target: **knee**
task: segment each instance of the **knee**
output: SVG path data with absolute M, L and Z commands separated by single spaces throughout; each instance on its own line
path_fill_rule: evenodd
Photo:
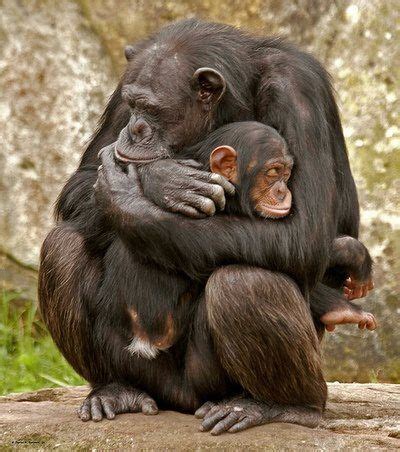
M 236 306 L 254 304 L 259 305 L 260 301 L 264 305 L 287 305 L 305 304 L 305 301 L 298 287 L 294 281 L 286 275 L 257 267 L 241 265 L 233 265 L 220 268 L 213 272 L 206 285 L 205 293 L 206 297 L 206 303 L 208 307 L 217 306 L 223 306 L 228 309 L 233 304 Z
M 40 260 L 43 265 L 50 262 L 55 262 L 66 257 L 70 257 L 83 249 L 84 244 L 84 240 L 82 235 L 68 226 L 64 225 L 60 225 L 52 229 L 47 236 L 42 244 Z
M 61 224 L 53 229 L 47 236 L 43 243 L 40 255 L 39 278 L 39 282 L 50 281 L 57 282 L 57 287 L 63 287 L 65 280 L 72 280 L 75 274 L 76 275 L 83 271 L 87 276 L 91 274 L 94 267 L 93 263 L 98 261 L 89 255 L 86 246 L 84 237 L 69 225 Z

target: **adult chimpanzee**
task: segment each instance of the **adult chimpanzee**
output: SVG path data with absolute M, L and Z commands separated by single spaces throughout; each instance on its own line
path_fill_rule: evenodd
M 357 236 L 359 217 L 356 190 L 349 166 L 339 117 L 326 72 L 314 58 L 275 38 L 257 38 L 228 26 L 189 20 L 168 26 L 152 37 L 127 50 L 128 67 L 105 111 L 100 127 L 85 152 L 78 170 L 67 183 L 58 200 L 56 212 L 59 223 L 46 239 L 42 251 L 39 287 L 41 311 L 54 340 L 73 367 L 94 386 L 83 407 L 81 418 L 99 420 L 104 413 L 109 419 L 119 412 L 138 410 L 148 413 L 156 413 L 156 404 L 144 391 L 166 406 L 192 412 L 204 401 L 232 397 L 211 408 L 208 403 L 197 413 L 204 418 L 202 426 L 216 433 L 226 430 L 234 431 L 273 420 L 316 425 L 326 401 L 326 386 L 321 372 L 318 341 L 307 303 L 310 291 L 325 273 L 333 240 L 339 235 Z M 184 147 L 195 144 L 209 132 L 226 123 L 252 118 L 274 127 L 286 140 L 297 165 L 291 186 L 295 199 L 295 213 L 283 223 L 233 215 L 229 220 L 219 215 L 199 221 L 167 214 L 173 239 L 175 224 L 189 225 L 177 243 L 159 243 L 150 235 L 158 231 L 152 217 L 154 205 L 149 203 L 141 213 L 139 223 L 130 214 L 128 201 L 137 184 L 132 164 L 126 175 L 110 159 L 103 163 L 104 182 L 101 209 L 93 197 L 93 185 L 97 182 L 98 150 L 116 141 L 121 130 L 128 124 L 126 140 L 141 143 L 142 153 L 133 157 L 145 163 L 139 169 L 144 195 L 159 206 L 191 216 L 215 213 L 215 205 L 224 206 L 223 177 L 199 170 L 175 160 Z M 135 226 L 141 227 L 149 216 L 149 239 L 137 249 L 163 268 L 198 281 L 213 272 L 207 282 L 205 296 L 190 305 L 198 307 L 188 314 L 185 331 L 173 347 L 153 360 L 134 360 L 121 339 L 119 318 L 99 294 L 105 268 L 113 265 L 111 246 L 119 253 L 117 237 L 124 246 L 136 240 Z M 129 272 L 124 268 L 114 268 L 126 272 L 126 284 L 112 289 L 129 295 Z M 158 160 L 148 160 L 146 152 L 150 148 L 158 151 Z M 243 390 L 247 397 L 234 397 Z M 215 270 L 220 265 L 238 263 Z
M 110 246 L 109 251 L 113 260 L 111 265 L 106 265 L 104 282 L 100 291 L 103 305 L 100 312 L 106 312 L 109 304 L 120 310 L 118 314 L 123 325 L 123 319 L 129 319 L 125 340 L 131 353 L 150 359 L 156 357 L 160 351 L 170 348 L 181 336 L 190 308 L 187 303 L 193 298 L 193 290 L 196 286 L 188 277 L 182 274 L 172 274 L 153 264 L 150 255 L 138 257 L 137 249 L 141 247 L 141 233 L 145 234 L 143 240 L 147 239 L 149 228 L 138 228 L 139 241 L 134 247 L 132 243 L 121 252 L 122 244 L 118 241 L 119 252 L 115 252 L 114 246 Z M 221 175 L 235 185 L 235 195 L 228 198 L 223 215 L 236 215 L 259 216 L 272 219 L 284 218 L 289 214 L 292 204 L 292 196 L 287 184 L 291 174 L 293 162 L 283 138 L 272 128 L 261 123 L 248 121 L 228 124 L 209 134 L 206 140 L 183 152 L 180 156 L 194 158 L 202 164 L 204 169 Z M 336 323 L 358 323 L 360 328 L 374 329 L 376 325 L 373 315 L 362 311 L 359 307 L 350 303 L 332 289 L 329 296 L 321 294 L 319 290 L 330 290 L 319 287 L 317 293 L 311 295 L 311 312 L 316 311 L 327 323 L 326 328 L 333 329 Z M 331 253 L 333 265 L 352 277 L 353 284 L 358 281 L 369 281 L 371 259 L 365 247 L 352 237 L 342 237 L 334 240 Z M 137 200 L 133 203 L 131 198 L 129 202 L 139 215 L 142 208 L 141 203 L 149 203 L 146 199 Z M 157 240 L 160 244 L 169 239 L 170 232 L 168 228 Z M 129 291 L 113 290 L 123 286 L 128 273 L 129 279 Z M 165 223 L 157 221 L 162 215 L 156 214 L 157 229 L 161 231 Z M 329 302 L 330 306 L 321 306 L 321 298 Z M 115 151 L 120 145 L 119 139 L 111 151 Z M 182 233 L 177 225 L 175 232 L 178 237 Z M 328 308 L 328 312 L 320 312 L 321 307 Z M 115 268 L 127 269 L 116 273 Z M 197 293 L 204 288 L 197 285 Z M 145 222 L 151 221 L 147 216 Z M 106 253 L 106 263 L 109 257 Z

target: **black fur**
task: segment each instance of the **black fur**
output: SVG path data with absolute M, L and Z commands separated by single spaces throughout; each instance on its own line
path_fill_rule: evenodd
M 135 46 L 135 54 L 102 117 L 98 129 L 83 156 L 80 165 L 60 194 L 56 208 L 57 226 L 45 240 L 42 250 L 39 284 L 39 296 L 42 315 L 56 343 L 70 363 L 96 388 L 113 398 L 130 391 L 129 401 L 148 400 L 144 390 L 159 403 L 170 408 L 193 412 L 205 400 L 232 396 L 242 390 L 259 399 L 260 410 L 246 427 L 275 419 L 315 425 L 326 401 L 326 389 L 320 369 L 320 360 L 311 317 L 303 314 L 311 289 L 322 279 L 329 262 L 332 242 L 339 234 L 357 237 L 359 221 L 357 194 L 348 161 L 341 125 L 328 74 L 313 57 L 277 38 L 254 37 L 232 27 L 190 19 L 170 25 Z M 199 221 L 159 210 L 151 201 L 162 204 L 166 193 L 165 184 L 182 187 L 181 179 L 191 171 L 170 160 L 160 161 L 139 168 L 145 195 L 151 200 L 126 198 L 111 197 L 107 206 L 99 207 L 93 195 L 93 186 L 97 181 L 98 153 L 103 147 L 115 142 L 131 116 L 143 115 L 156 128 L 163 145 L 168 145 L 173 158 L 179 158 L 185 148 L 196 144 L 211 131 L 233 121 L 256 120 L 274 127 L 285 139 L 296 163 L 291 185 L 296 210 L 284 223 L 232 215 L 228 221 L 222 214 Z M 133 299 L 134 267 L 120 246 L 126 247 L 145 263 L 148 258 L 166 272 L 200 283 L 220 266 L 232 263 L 255 265 L 272 271 L 258 269 L 254 274 L 245 266 L 227 267 L 208 283 L 208 297 L 200 296 L 196 303 L 188 303 L 176 317 L 181 326 L 176 344 L 153 360 L 134 357 L 125 349 L 131 334 L 131 325 L 124 303 L 146 303 L 146 296 Z M 191 88 L 191 77 L 196 69 L 205 66 L 214 68 L 225 76 L 227 90 L 219 105 L 206 115 L 199 111 L 196 94 Z M 130 93 L 150 78 L 162 108 L 157 114 L 132 103 Z M 240 303 L 260 308 L 260 314 L 248 319 L 248 338 L 240 337 Z M 283 330 L 296 332 L 297 340 L 304 345 L 305 365 L 299 365 Z M 109 180 L 117 189 L 114 194 L 129 194 L 134 178 L 120 191 L 125 176 L 115 166 Z M 237 274 L 246 282 L 234 298 L 234 309 L 225 295 Z M 105 401 L 90 395 L 83 417 L 93 408 L 92 417 L 98 418 L 100 401 L 106 414 Z M 245 374 L 249 358 L 256 349 L 258 360 L 255 377 Z M 283 368 L 274 369 L 269 361 L 269 347 L 280 343 L 275 363 Z M 288 307 L 301 300 L 301 319 L 288 312 Z M 262 307 L 267 293 L 274 294 L 267 302 L 274 306 L 273 315 Z M 175 188 L 169 192 L 172 199 L 182 192 Z M 219 329 L 219 316 L 226 319 L 225 327 Z M 153 284 L 152 275 L 144 272 L 143 277 Z M 277 300 L 282 296 L 288 301 L 282 307 Z M 265 380 L 273 386 L 262 392 Z M 233 341 L 233 355 L 225 345 Z M 292 401 L 302 409 L 286 406 Z M 159 292 L 160 303 L 162 308 L 163 294 Z M 273 378 L 274 372 L 280 372 L 278 379 Z M 234 361 L 240 366 L 232 370 Z M 310 386 L 315 389 L 307 396 Z

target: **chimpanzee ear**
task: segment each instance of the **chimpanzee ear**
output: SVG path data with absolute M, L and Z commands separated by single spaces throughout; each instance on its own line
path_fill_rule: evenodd
M 124 50 L 125 57 L 128 62 L 130 61 L 136 56 L 137 52 L 136 48 L 135 47 L 131 45 L 127 45 Z
M 218 71 L 211 68 L 203 67 L 196 70 L 193 75 L 191 84 L 192 88 L 198 92 L 198 99 L 202 104 L 205 111 L 208 111 L 220 101 L 226 90 L 226 82 L 222 74 Z
M 217 147 L 213 150 L 210 156 L 210 168 L 213 173 L 219 174 L 223 176 L 227 179 L 233 182 L 237 182 L 237 152 L 230 146 L 225 145 Z

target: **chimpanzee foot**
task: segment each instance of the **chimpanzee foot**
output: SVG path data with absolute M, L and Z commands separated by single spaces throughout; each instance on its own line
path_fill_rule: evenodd
M 374 330 L 377 328 L 377 322 L 373 314 L 360 310 L 360 311 L 350 308 L 343 309 L 339 309 L 330 311 L 326 313 L 322 316 L 320 320 L 324 324 L 327 331 L 332 332 L 334 331 L 336 325 L 345 324 L 358 324 L 359 329 L 363 329 Z
M 298 406 L 288 406 L 262 403 L 250 398 L 238 397 L 233 398 L 219 403 L 207 402 L 196 411 L 195 417 L 203 419 L 200 429 L 202 431 L 209 431 L 213 435 L 218 435 L 225 432 L 234 433 L 247 429 L 251 427 L 273 422 L 278 422 L 293 423 L 307 426 L 312 428 L 318 425 L 322 417 L 320 410 Z
M 158 408 L 156 402 L 144 392 L 138 390 L 128 386 L 117 383 L 113 383 L 92 390 L 87 397 L 78 411 L 79 418 L 83 421 L 87 421 L 91 419 L 94 421 L 100 421 L 105 417 L 110 420 L 115 418 L 117 414 L 132 412 L 141 412 L 147 415 L 154 415 L 158 413 Z

